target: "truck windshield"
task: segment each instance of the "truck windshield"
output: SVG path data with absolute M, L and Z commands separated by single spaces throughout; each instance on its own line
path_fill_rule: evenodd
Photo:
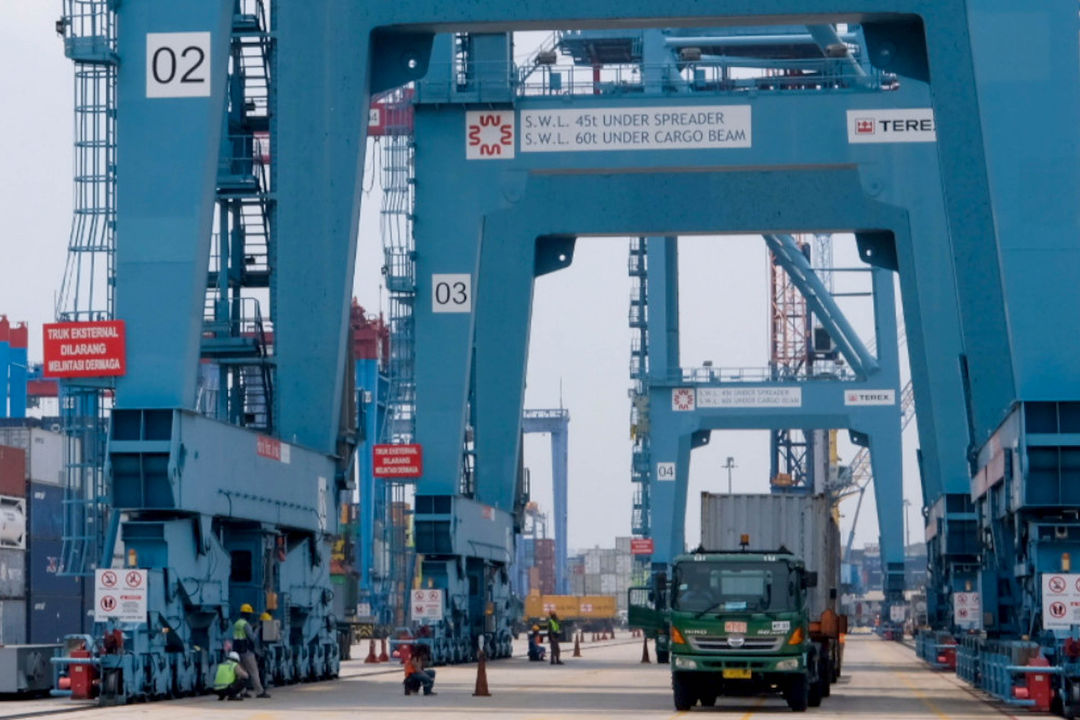
M 799 573 L 783 561 L 754 563 L 749 562 L 696 561 L 680 563 L 674 568 L 671 605 L 673 609 L 688 612 L 772 611 L 797 609 L 799 604 Z

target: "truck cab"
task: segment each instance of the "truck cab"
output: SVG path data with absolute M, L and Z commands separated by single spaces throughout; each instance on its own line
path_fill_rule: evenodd
M 705 706 L 714 706 L 717 696 L 781 693 L 792 710 L 801 711 L 820 703 L 832 678 L 821 677 L 821 647 L 812 640 L 806 590 L 816 585 L 816 573 L 807 571 L 801 559 L 783 549 L 776 551 L 697 552 L 674 558 L 664 606 L 652 608 L 653 624 L 659 625 L 657 632 L 668 637 L 675 709 L 685 711 L 699 701 Z M 635 607 L 632 593 L 630 611 L 641 627 L 647 608 Z

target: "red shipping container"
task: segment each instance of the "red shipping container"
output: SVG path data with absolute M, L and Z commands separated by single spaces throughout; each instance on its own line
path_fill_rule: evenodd
M 21 449 L 0 445 L 0 495 L 23 498 L 26 494 L 26 452 Z

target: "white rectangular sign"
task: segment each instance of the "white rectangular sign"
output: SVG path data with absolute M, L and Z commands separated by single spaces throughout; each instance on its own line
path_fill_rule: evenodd
M 443 591 L 439 589 L 429 589 L 411 590 L 411 617 L 412 621 L 425 620 L 439 621 L 443 619 Z
M 207 97 L 211 96 L 211 32 L 191 32 L 187 33 L 148 33 L 146 37 L 146 97 L 151 98 L 176 98 Z
M 466 111 L 466 160 L 514 159 L 515 155 L 515 115 L 512 110 Z
M 656 480 L 660 482 L 667 482 L 674 481 L 676 476 L 676 463 L 672 462 L 658 462 L 656 466 Z
M 896 404 L 895 390 L 889 389 L 882 389 L 878 390 L 844 390 L 844 404 L 848 406 L 890 406 Z
M 952 594 L 954 614 L 954 624 L 963 629 L 981 629 L 982 623 L 982 614 L 980 593 L 974 592 L 957 592 Z
M 936 142 L 936 132 L 932 108 L 912 108 L 908 109 L 889 109 L 847 110 L 847 128 L 849 144 L 881 143 Z
M 1042 573 L 1042 623 L 1044 629 L 1067 629 L 1074 625 L 1080 625 L 1080 574 L 1050 573 Z
M 110 619 L 114 619 L 122 623 L 146 623 L 147 619 L 148 572 L 144 570 L 127 568 L 97 569 L 95 575 L 94 617 L 96 622 L 104 622 Z
M 437 313 L 466 313 L 471 312 L 471 274 L 466 273 L 462 274 L 432 274 L 432 312 Z
M 751 105 L 689 105 L 678 106 L 587 108 L 521 110 L 519 119 L 521 152 L 561 152 L 748 148 L 752 145 Z
M 703 387 L 697 389 L 696 405 L 700 408 L 743 408 L 766 407 L 791 407 L 796 408 L 802 406 L 802 389 L 798 387 Z
M 890 608 L 890 620 L 895 623 L 901 623 L 905 622 L 907 614 L 907 607 L 904 605 L 892 605 Z

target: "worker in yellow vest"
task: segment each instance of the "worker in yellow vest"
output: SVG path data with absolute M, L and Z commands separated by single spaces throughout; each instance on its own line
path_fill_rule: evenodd
M 249 684 L 255 692 L 257 698 L 270 698 L 269 694 L 264 689 L 260 679 L 256 654 L 258 640 L 251 622 L 254 616 L 254 609 L 249 603 L 243 603 L 240 609 L 241 617 L 233 624 L 233 648 L 240 656 L 241 667 L 249 677 Z
M 564 664 L 561 660 L 559 643 L 561 632 L 561 626 L 556 612 L 552 611 L 549 616 L 548 629 L 549 642 L 551 653 L 550 664 Z
M 213 689 L 218 696 L 219 701 L 223 700 L 238 701 L 242 700 L 242 694 L 249 676 L 240 665 L 240 655 L 232 650 L 217 667 Z

